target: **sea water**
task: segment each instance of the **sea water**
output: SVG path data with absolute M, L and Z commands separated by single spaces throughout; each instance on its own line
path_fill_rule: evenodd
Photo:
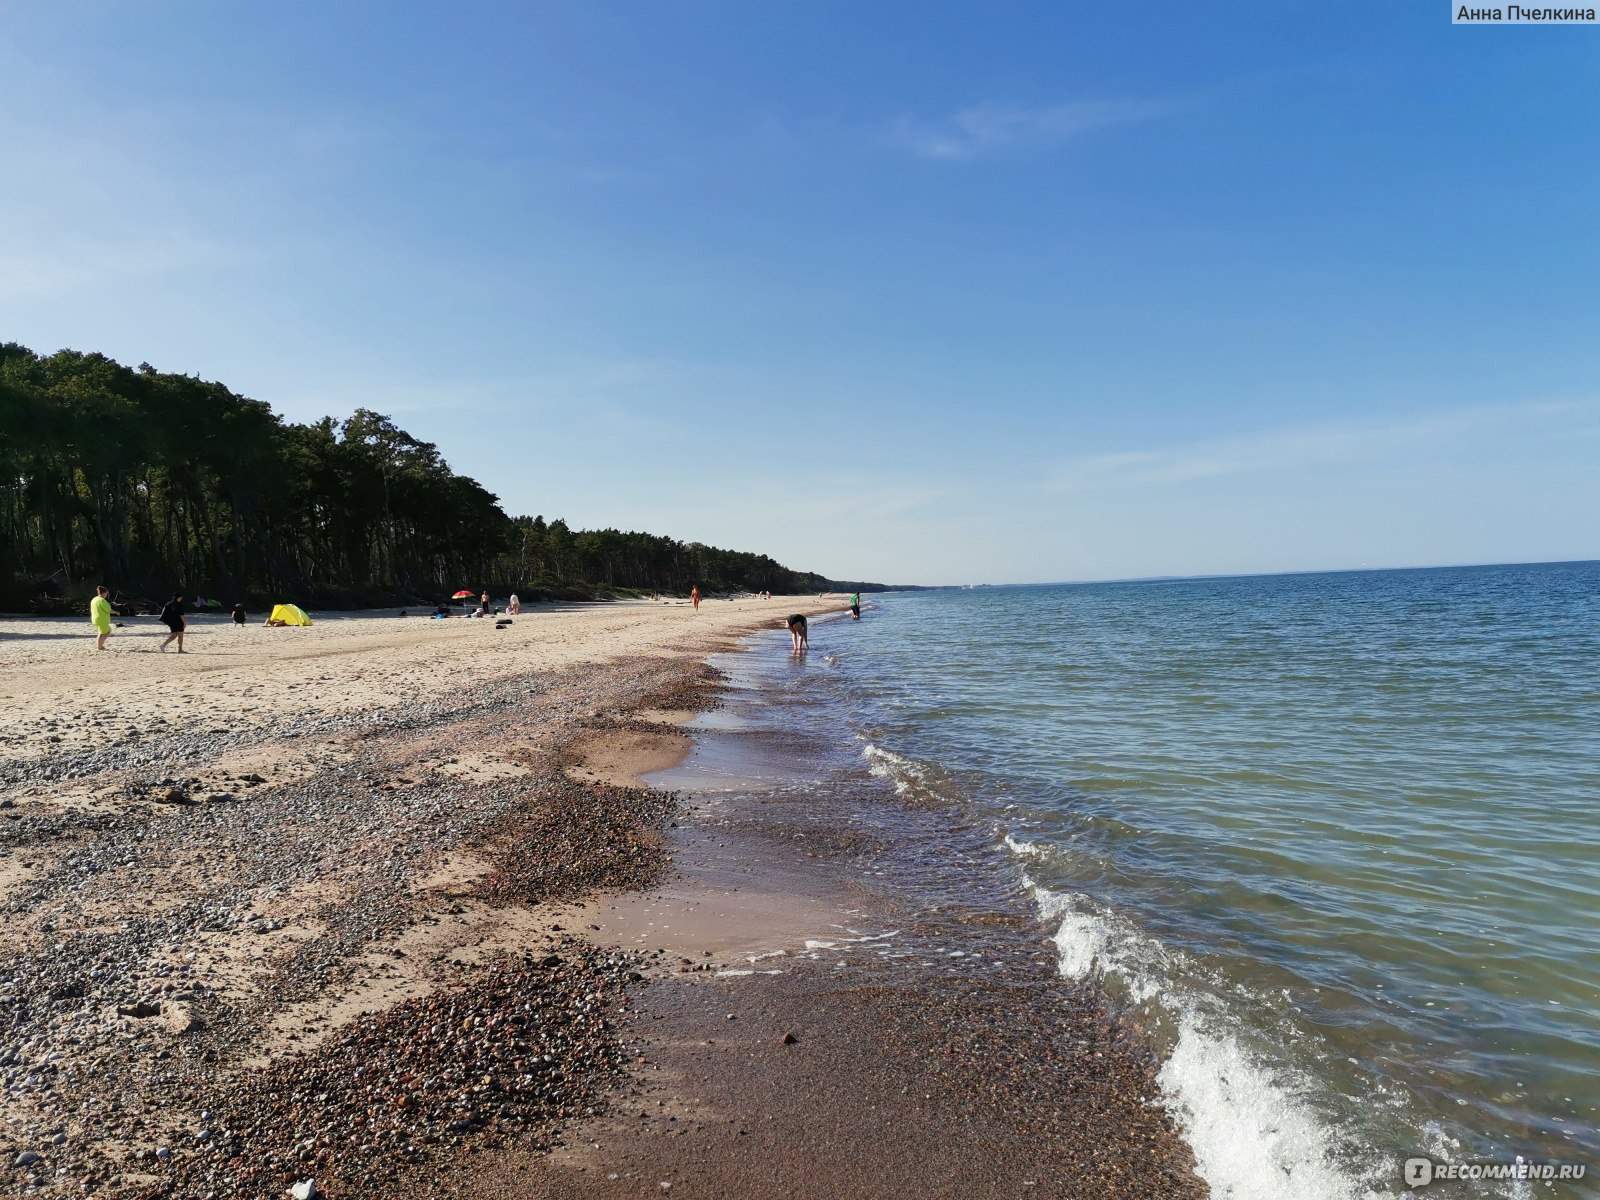
M 870 597 L 862 619 L 815 622 L 809 656 L 781 668 L 785 703 L 820 708 L 863 765 L 908 794 L 925 787 L 984 816 L 988 848 L 1055 942 L 1062 974 L 1101 979 L 1159 1054 L 1161 1090 L 1217 1198 L 1336 1198 L 1403 1193 L 1403 1159 L 1589 1162 L 1591 1179 L 1575 1187 L 1475 1184 L 1436 1195 L 1594 1195 L 1600 1161 L 1600 563 L 1579 563 L 936 591 Z M 786 633 L 758 638 L 759 657 L 778 662 Z

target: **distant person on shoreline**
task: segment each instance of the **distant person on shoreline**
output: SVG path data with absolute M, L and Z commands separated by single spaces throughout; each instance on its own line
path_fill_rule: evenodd
M 860 596 L 858 592 L 851 595 L 849 602 L 849 607 L 854 620 L 860 620 Z
M 97 651 L 105 651 L 106 642 L 111 632 L 111 621 L 112 613 L 108 590 L 104 585 L 99 585 L 90 603 L 90 612 L 91 622 L 97 632 L 96 647 Z
M 514 617 L 520 615 L 520 600 L 518 595 L 513 592 L 508 599 L 507 610 L 508 614 Z
M 186 625 L 184 613 L 184 596 L 177 592 L 161 610 L 158 619 L 170 629 L 169 637 L 160 644 L 159 649 L 164 652 L 168 645 L 176 640 L 179 654 L 185 653 L 183 642 Z
M 697 613 L 700 604 L 701 594 L 697 584 L 691 587 L 691 601 L 694 609 Z
M 791 614 L 786 621 L 786 625 L 791 635 L 793 645 L 792 653 L 799 654 L 808 648 L 808 625 L 807 618 L 802 614 Z
M 242 628 L 246 622 L 246 612 L 242 602 L 236 602 L 231 611 L 232 620 L 236 626 Z

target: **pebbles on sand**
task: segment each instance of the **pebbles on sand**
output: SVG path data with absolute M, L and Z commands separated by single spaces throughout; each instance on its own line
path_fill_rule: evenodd
M 575 783 L 564 774 L 565 746 L 607 720 L 601 709 L 675 705 L 704 681 L 692 661 L 654 659 L 477 680 L 466 694 L 407 695 L 374 711 L 316 711 L 282 729 L 151 724 L 88 743 L 62 743 L 0 763 L 0 786 L 12 791 L 0 830 L 0 1152 L 0 1194 L 209 1197 L 282 1196 L 312 1180 L 318 1195 L 344 1200 L 428 1171 L 448 1171 L 455 1155 L 488 1145 L 544 1146 L 564 1122 L 598 1110 L 627 1057 L 611 1022 L 638 964 L 571 938 L 455 964 L 450 938 L 482 938 L 484 912 L 655 880 L 666 862 L 659 832 L 674 809 L 670 796 Z M 488 747 L 520 765 L 502 777 L 479 783 L 441 769 L 456 756 Z M 422 885 L 442 860 L 463 851 L 491 864 L 487 874 L 446 892 Z M 375 975 L 392 978 L 394 993 L 369 1015 L 332 1008 L 340 996 Z M 275 1045 L 274 1029 L 297 1004 L 317 1009 L 316 1024 Z M 47 789 L 72 785 L 111 799 L 95 804 L 51 804 Z M 399 943 L 421 929 L 434 951 L 413 963 Z M 272 758 L 272 768 L 229 766 Z

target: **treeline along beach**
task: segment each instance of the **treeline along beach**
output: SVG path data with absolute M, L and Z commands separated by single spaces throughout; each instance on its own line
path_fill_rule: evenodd
M 361 409 L 347 419 L 297 424 L 218 382 L 119 363 L 101 354 L 63 350 L 45 357 L 13 342 L 0 349 L 0 603 L 13 609 L 84 597 L 101 581 L 132 597 L 158 597 L 175 589 L 233 599 L 271 594 L 334 608 L 432 596 L 464 585 L 517 587 L 527 595 L 602 596 L 618 591 L 685 592 L 696 582 L 704 589 L 802 593 L 875 587 L 789 569 L 766 555 L 725 550 L 650 533 L 572 529 L 561 519 L 507 515 L 494 495 L 476 481 L 451 470 L 435 445 L 415 438 L 379 412 Z

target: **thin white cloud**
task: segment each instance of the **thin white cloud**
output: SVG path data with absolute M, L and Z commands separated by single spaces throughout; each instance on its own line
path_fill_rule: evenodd
M 1373 461 L 1402 452 L 1426 453 L 1461 437 L 1493 432 L 1507 435 L 1548 432 L 1559 425 L 1565 435 L 1582 429 L 1568 422 L 1592 420 L 1600 401 L 1562 401 L 1468 408 L 1392 422 L 1349 423 L 1279 429 L 1205 440 L 1165 448 L 1084 456 L 1063 462 L 1047 475 L 1042 490 L 1055 493 L 1105 490 L 1121 486 L 1153 487 L 1245 474 L 1304 469 L 1328 463 Z
M 876 535 L 904 537 L 910 530 L 923 528 L 918 513 L 952 495 L 951 489 L 905 480 L 876 480 L 863 476 L 836 474 L 808 480 L 804 491 L 775 486 L 771 476 L 757 473 L 722 477 L 718 488 L 661 498 L 652 509 L 651 519 L 662 526 L 656 532 L 679 531 L 674 536 L 693 537 L 723 546 L 772 544 L 770 533 L 764 538 L 761 531 L 785 530 L 785 537 L 793 536 L 796 523 L 815 533 L 820 545 L 833 545 L 839 529 L 870 530 Z
M 920 157 L 953 162 L 966 161 L 1003 151 L 1058 144 L 1101 128 L 1153 119 L 1171 111 L 1171 103 L 1159 101 L 1087 100 L 1034 108 L 988 103 L 962 109 L 943 122 L 926 122 L 903 116 L 890 128 L 889 142 Z
M 59 297 L 97 289 L 103 291 L 119 287 L 132 280 L 202 271 L 236 263 L 243 257 L 238 251 L 204 237 L 184 232 L 174 232 L 163 236 L 89 239 L 68 237 L 49 242 L 0 236 L 0 303 L 13 303 Z

